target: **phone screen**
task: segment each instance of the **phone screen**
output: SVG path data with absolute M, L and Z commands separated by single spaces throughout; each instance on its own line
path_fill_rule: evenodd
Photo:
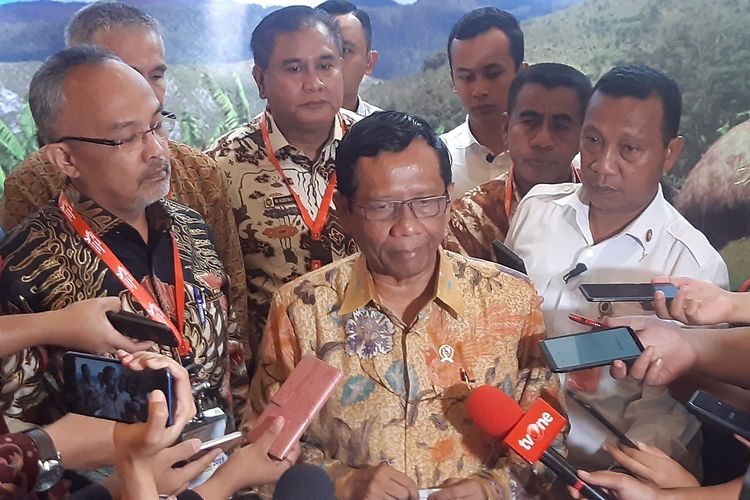
M 128 423 L 145 422 L 148 416 L 148 394 L 157 388 L 164 392 L 169 410 L 168 426 L 172 424 L 172 383 L 171 374 L 166 370 L 153 370 L 133 371 L 124 367 L 119 360 L 70 352 L 65 354 L 64 363 L 64 374 L 68 411 L 74 413 Z
M 628 360 L 639 356 L 643 350 L 634 333 L 627 327 L 615 328 L 564 336 L 545 340 L 541 342 L 543 350 L 554 371 L 568 371 L 610 364 L 615 360 Z

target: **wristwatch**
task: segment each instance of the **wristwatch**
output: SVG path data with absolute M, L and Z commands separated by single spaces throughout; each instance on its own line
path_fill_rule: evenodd
M 38 459 L 38 474 L 36 482 L 34 486 L 35 491 L 40 492 L 48 490 L 54 486 L 62 477 L 64 471 L 60 454 L 55 447 L 53 442 L 47 432 L 40 428 L 36 428 L 24 432 L 36 444 Z

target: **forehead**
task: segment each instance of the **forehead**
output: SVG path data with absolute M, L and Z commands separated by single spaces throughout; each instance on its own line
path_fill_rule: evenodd
M 273 49 L 269 60 L 271 64 L 280 62 L 290 59 L 305 59 L 333 55 L 338 53 L 337 48 L 332 35 L 326 26 L 316 21 L 315 24 L 292 32 L 280 33 L 275 36 Z
M 462 40 L 454 39 L 451 44 L 451 59 L 454 68 L 463 68 L 476 69 L 494 63 L 506 66 L 515 65 L 511 54 L 510 41 L 507 35 L 502 31 L 496 28 L 491 29 L 472 38 Z
M 444 183 L 440 174 L 440 167 L 437 153 L 434 149 L 421 139 L 416 139 L 403 150 L 398 152 L 390 152 L 384 151 L 373 157 L 361 157 L 357 163 L 357 176 L 358 194 L 363 195 L 368 198 L 400 199 L 425 195 L 438 194 L 444 189 Z
M 627 134 L 637 136 L 652 137 L 661 141 L 662 137 L 663 111 L 662 101 L 655 92 L 646 99 L 640 99 L 633 97 L 623 97 L 609 96 L 597 90 L 592 96 L 589 102 L 584 120 L 584 127 L 595 127 L 601 131 L 605 131 L 612 134 Z
M 154 67 L 164 63 L 164 49 L 161 37 L 152 29 L 140 25 L 98 30 L 92 38 L 93 42 L 118 56 L 127 64 L 144 73 L 150 72 Z
M 110 128 L 116 123 L 126 121 L 137 121 L 141 126 L 149 123 L 154 113 L 159 107 L 159 102 L 145 79 L 137 72 L 127 65 L 113 61 L 108 61 L 102 64 L 77 67 L 70 72 L 64 82 L 63 91 L 65 98 L 63 109 L 63 119 L 67 118 L 78 127 Z
M 335 19 L 340 28 L 342 36 L 345 42 L 351 43 L 360 44 L 365 42 L 365 36 L 364 29 L 359 19 L 352 13 L 345 14 L 336 16 Z
M 544 114 L 564 114 L 569 116 L 575 120 L 582 120 L 581 109 L 578 96 L 575 90 L 569 87 L 559 86 L 561 87 L 547 88 L 542 85 L 535 83 L 526 83 L 520 90 L 517 95 L 513 113 L 514 117 L 525 111 L 532 111 Z

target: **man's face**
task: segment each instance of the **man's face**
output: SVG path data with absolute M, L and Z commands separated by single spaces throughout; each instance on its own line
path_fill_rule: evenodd
M 568 87 L 560 87 L 549 89 L 535 83 L 528 83 L 522 87 L 517 96 L 514 108 L 509 118 L 506 140 L 514 167 L 514 176 L 529 185 L 564 182 L 571 179 L 571 161 L 578 151 L 580 134 L 583 116 L 576 91 Z
M 163 42 L 160 36 L 151 29 L 138 26 L 131 26 L 108 29 L 101 29 L 93 35 L 92 40 L 96 45 L 100 46 L 118 56 L 127 64 L 140 73 L 149 83 L 160 103 L 163 103 L 166 90 L 166 81 L 165 74 L 167 67 L 165 61 Z
M 112 60 L 98 65 L 80 66 L 70 72 L 63 85 L 64 103 L 56 126 L 58 137 L 69 136 L 127 141 L 129 145 L 111 146 L 71 140 L 45 146 L 48 156 L 74 183 L 81 192 L 113 212 L 130 212 L 144 208 L 167 194 L 170 183 L 170 170 L 166 137 L 158 132 L 143 135 L 145 131 L 161 123 L 160 104 L 144 78 L 129 66 Z
M 260 97 L 267 100 L 275 121 L 288 126 L 308 128 L 324 127 L 329 129 L 336 113 L 342 105 L 343 93 L 343 81 L 341 69 L 341 57 L 329 31 L 323 25 L 318 25 L 298 31 L 277 35 L 268 65 L 265 71 L 256 65 L 253 69 L 253 75 L 259 88 Z
M 344 103 L 356 101 L 360 84 L 365 74 L 370 74 L 374 68 L 377 54 L 368 50 L 365 32 L 358 18 L 353 13 L 340 15 L 335 18 L 340 27 L 343 39 L 343 63 L 342 68 L 344 84 Z
M 663 171 L 668 171 L 674 164 L 683 148 L 682 138 L 673 138 L 665 149 L 663 139 L 663 107 L 661 99 L 655 93 L 644 100 L 631 97 L 612 97 L 596 91 L 588 104 L 581 135 L 581 176 L 587 197 L 592 207 L 605 211 L 631 213 L 642 211 L 653 200 Z
M 510 51 L 510 40 L 501 30 L 493 28 L 473 38 L 462 40 L 453 40 L 451 45 L 452 81 L 464 107 L 472 118 L 480 122 L 489 119 L 499 119 L 506 110 L 509 87 L 516 74 L 516 67 Z
M 427 218 L 417 218 L 407 204 L 402 206 L 390 220 L 374 221 L 365 217 L 362 207 L 376 209 L 385 201 L 399 201 L 444 195 L 446 188 L 440 174 L 437 153 L 422 140 L 417 139 L 401 152 L 383 152 L 376 156 L 360 158 L 357 165 L 357 191 L 353 200 L 349 201 L 338 195 L 337 206 L 343 206 L 343 220 L 346 231 L 351 234 L 366 258 L 370 271 L 403 280 L 434 269 L 438 248 L 443 238 L 448 218 L 448 210 Z M 448 194 L 453 190 L 451 184 Z

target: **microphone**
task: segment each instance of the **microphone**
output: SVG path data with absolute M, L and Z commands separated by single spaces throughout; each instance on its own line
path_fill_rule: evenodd
M 498 155 L 492 154 L 493 153 L 488 153 L 485 158 L 485 159 L 488 163 L 492 163 L 494 160 Z
M 567 273 L 563 276 L 563 281 L 567 284 L 569 280 L 582 274 L 589 269 L 587 267 L 585 263 L 577 263 L 574 268 Z
M 334 485 L 328 474 L 321 468 L 312 464 L 300 463 L 293 466 L 281 475 L 276 485 L 272 498 L 274 500 L 335 500 L 335 492 Z
M 568 485 L 576 489 L 586 498 L 592 500 L 612 500 L 611 496 L 598 487 L 589 485 L 580 480 L 576 474 L 576 468 L 555 450 L 550 447 L 551 443 L 567 423 L 566 419 L 541 398 L 537 399 L 525 415 L 518 403 L 500 389 L 489 385 L 484 385 L 472 390 L 466 402 L 467 414 L 479 428 L 494 438 L 502 438 L 503 442 L 529 463 L 540 461 Z

